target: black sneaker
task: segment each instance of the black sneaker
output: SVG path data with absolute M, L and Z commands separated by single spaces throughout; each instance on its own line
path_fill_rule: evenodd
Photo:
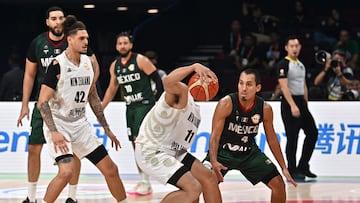
M 72 198 L 68 197 L 70 198 L 67 198 L 65 203 L 77 203 L 76 199 L 75 202 Z
M 305 176 L 311 178 L 317 178 L 317 175 L 313 173 L 309 170 L 308 169 L 305 173 Z
M 296 181 L 297 180 L 305 180 L 305 174 L 298 172 L 293 172 L 295 173 L 291 173 L 292 178 Z
M 30 202 L 29 198 L 28 197 L 21 203 L 37 203 L 36 199 L 35 202 Z

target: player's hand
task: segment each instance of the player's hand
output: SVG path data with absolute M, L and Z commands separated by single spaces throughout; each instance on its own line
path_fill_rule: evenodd
M 296 105 L 293 107 L 291 107 L 292 116 L 297 118 L 300 117 L 301 114 L 299 109 Z
M 69 152 L 69 147 L 68 149 L 67 143 L 69 142 L 62 134 L 57 131 L 53 131 L 51 132 L 52 140 L 54 145 L 54 149 L 57 154 L 58 150 L 63 154 L 65 154 Z
M 199 74 L 200 75 L 200 79 L 204 82 L 208 81 L 208 78 L 212 79 L 210 80 L 216 82 L 218 81 L 218 79 L 215 73 L 212 71 L 207 67 L 199 63 L 196 63 L 195 66 L 196 66 L 195 68 L 195 72 Z
M 286 168 L 282 170 L 283 174 L 288 182 L 289 182 L 295 187 L 297 187 L 297 184 L 290 174 L 287 168 Z
M 215 173 L 219 181 L 222 182 L 224 181 L 224 178 L 221 172 L 221 170 L 227 170 L 227 167 L 223 166 L 222 164 L 218 162 L 213 162 L 215 163 L 211 163 L 212 167 L 212 169 Z
M 117 152 L 121 147 L 121 146 L 120 142 L 117 138 L 110 130 L 106 130 L 105 132 L 107 135 L 111 140 L 111 147 L 114 148 L 114 145 Z
M 29 109 L 26 105 L 26 107 L 22 107 L 20 113 L 19 117 L 17 121 L 17 127 L 22 126 L 23 126 L 22 121 L 22 120 L 26 115 L 27 120 L 29 120 Z

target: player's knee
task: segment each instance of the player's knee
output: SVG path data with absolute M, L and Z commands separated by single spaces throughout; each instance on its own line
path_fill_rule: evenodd
M 274 177 L 271 181 L 271 185 L 270 183 L 269 185 L 273 193 L 280 194 L 285 194 L 286 190 L 285 182 L 283 180 L 280 176 L 278 176 Z
M 67 182 L 69 182 L 71 178 L 73 173 L 73 169 L 71 168 L 65 168 L 67 169 L 63 169 L 59 170 L 58 177 L 63 180 Z
M 112 163 L 110 167 L 107 168 L 104 172 L 104 176 L 109 177 L 114 177 L 118 176 L 119 172 L 118 174 L 118 168 L 116 164 L 114 163 Z
M 187 191 L 189 199 L 191 199 L 192 202 L 198 199 L 202 191 L 202 189 L 201 184 L 197 182 L 198 183 L 193 184 L 192 190 Z

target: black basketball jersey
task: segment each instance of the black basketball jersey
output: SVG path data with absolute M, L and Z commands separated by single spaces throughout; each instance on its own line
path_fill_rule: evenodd
M 155 104 L 155 97 L 151 88 L 151 84 L 149 76 L 144 73 L 139 67 L 136 60 L 137 58 L 137 54 L 132 52 L 132 56 L 126 64 L 122 64 L 120 58 L 116 60 L 114 70 L 119 84 L 124 94 L 125 102 L 126 100 L 126 105 L 149 104 Z
M 258 133 L 260 123 L 263 121 L 263 110 L 264 100 L 260 97 L 256 96 L 255 103 L 252 109 L 246 112 L 241 108 L 238 97 L 238 93 L 233 93 L 229 95 L 232 99 L 233 107 L 231 114 L 226 118 L 219 144 L 219 149 L 228 151 L 236 153 L 240 153 L 249 151 L 255 142 L 255 137 Z
M 27 58 L 31 61 L 35 63 L 37 63 L 36 86 L 36 99 L 38 96 L 38 94 L 40 90 L 40 86 L 42 83 L 45 74 L 49 65 L 56 56 L 60 54 L 68 47 L 67 41 L 65 36 L 62 40 L 56 42 L 51 40 L 49 37 L 49 32 L 44 32 L 37 36 L 33 41 L 28 51 Z

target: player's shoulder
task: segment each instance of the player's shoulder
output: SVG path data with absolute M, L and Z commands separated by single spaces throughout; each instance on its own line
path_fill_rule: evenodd
M 33 40 L 47 39 L 47 32 L 43 32 L 35 36 Z

